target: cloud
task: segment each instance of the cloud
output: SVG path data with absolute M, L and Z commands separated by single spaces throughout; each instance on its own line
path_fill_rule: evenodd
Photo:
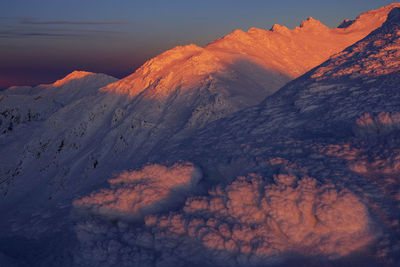
M 20 24 L 37 25 L 118 25 L 131 24 L 135 24 L 135 22 L 129 21 L 69 21 L 65 20 L 53 21 L 42 21 L 34 19 L 26 19 L 26 18 L 20 20 Z
M 82 37 L 88 34 L 110 34 L 119 33 L 119 31 L 115 29 L 111 30 L 93 29 L 93 27 L 86 29 L 77 28 L 71 26 L 76 25 L 88 26 L 95 25 L 114 25 L 135 24 L 135 22 L 129 21 L 69 21 L 65 20 L 49 21 L 43 21 L 35 19 L 25 18 L 0 17 L 0 20 L 16 20 L 20 24 L 11 26 L 9 25 L 0 25 L 0 38 L 19 38 L 42 37 Z M 60 25 L 61 27 L 51 28 L 45 26 L 48 25 Z M 62 26 L 68 27 L 68 25 L 73 28 L 69 29 L 63 28 Z
M 34 29 L 20 28 L 12 28 L 0 30 L 0 38 L 19 38 L 42 37 L 81 37 L 86 36 L 89 34 L 115 34 L 119 31 L 100 30 L 88 29 L 54 29 L 38 28 Z
M 15 38 L 34 37 L 78 37 L 82 36 L 82 34 L 76 33 L 53 33 L 49 32 L 33 31 L 32 32 L 26 31 L 0 31 L 0 38 Z

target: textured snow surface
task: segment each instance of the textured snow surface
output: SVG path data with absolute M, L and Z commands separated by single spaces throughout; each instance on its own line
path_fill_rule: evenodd
M 397 266 L 400 262 L 400 104 L 400 48 L 400 10 L 393 9 L 385 23 L 366 37 L 282 88 L 257 105 L 231 113 L 261 100 L 260 87 L 248 85 L 264 76 L 265 65 L 259 73 L 246 62 L 234 75 L 224 67 L 229 56 L 216 59 L 215 55 L 230 54 L 230 49 L 241 49 L 257 42 L 250 39 L 246 45 L 237 45 L 258 31 L 236 32 L 203 48 L 193 46 L 177 47 L 148 62 L 134 74 L 119 81 L 100 74 L 75 72 L 55 84 L 30 88 L 11 88 L 1 93 L 0 186 L 3 195 L 0 207 L 0 265 L 15 266 L 249 266 L 288 265 L 323 266 Z M 311 17 L 294 31 L 275 25 L 272 31 L 258 32 L 264 34 L 313 35 L 331 31 L 368 32 L 365 27 L 380 26 L 393 5 L 362 14 L 357 20 L 338 29 L 329 30 Z
M 204 247 L 219 251 L 223 254 L 229 252 L 237 257 L 248 256 L 257 258 L 261 261 L 285 251 L 297 251 L 306 255 L 321 255 L 338 256 L 350 253 L 368 242 L 375 234 L 369 231 L 368 226 L 369 220 L 365 207 L 356 196 L 347 190 L 338 188 L 331 184 L 318 185 L 315 179 L 307 177 L 298 179 L 292 175 L 279 174 L 275 176 L 274 183 L 265 184 L 263 178 L 258 176 L 240 177 L 225 188 L 218 187 L 209 192 L 209 196 L 189 198 L 184 208 L 184 214 L 172 214 L 167 217 L 147 217 L 146 224 L 154 227 L 162 234 L 184 234 L 191 238 L 200 241 Z
M 192 197 L 187 199 L 182 213 L 171 213 L 167 215 L 150 215 L 146 217 L 146 228 L 138 230 L 121 222 L 113 226 L 94 220 L 80 221 L 76 228 L 82 254 L 78 253 L 77 259 L 82 265 L 92 263 L 106 266 L 108 264 L 149 264 L 155 260 L 161 265 L 174 265 L 183 266 L 191 262 L 203 265 L 242 266 L 270 264 L 279 262 L 286 251 L 296 252 L 307 256 L 335 258 L 346 255 L 363 246 L 378 236 L 377 232 L 371 229 L 369 216 L 365 205 L 350 191 L 340 186 L 332 184 L 320 185 L 314 178 L 304 177 L 299 179 L 295 176 L 280 174 L 274 177 L 273 183 L 262 177 L 254 174 L 247 177 L 240 177 L 228 186 L 220 186 L 210 191 L 206 197 Z
M 169 167 L 158 165 L 148 165 L 141 170 L 121 173 L 118 177 L 108 180 L 112 187 L 111 189 L 105 189 L 78 200 L 74 201 L 74 205 L 82 210 L 87 210 L 92 213 L 115 219 L 120 218 L 129 220 L 142 219 L 147 214 L 162 211 L 182 200 L 182 196 L 186 195 L 194 190 L 201 177 L 201 172 L 189 163 L 176 164 Z

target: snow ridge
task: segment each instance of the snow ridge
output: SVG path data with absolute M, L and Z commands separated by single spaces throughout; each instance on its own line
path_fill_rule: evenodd
M 258 90 L 263 98 L 271 94 L 291 79 L 295 78 L 328 59 L 332 55 L 342 50 L 346 47 L 363 38 L 373 30 L 381 26 L 390 10 L 400 4 L 394 4 L 360 15 L 350 27 L 330 29 L 317 20 L 310 17 L 302 22 L 300 26 L 290 30 L 283 26 L 275 24 L 270 31 L 252 28 L 247 32 L 240 30 L 235 30 L 230 34 L 211 43 L 203 48 L 193 45 L 174 48 L 148 61 L 133 74 L 115 84 L 108 85 L 104 90 L 126 94 L 132 97 L 137 96 L 145 88 L 153 88 L 161 94 L 166 90 L 174 90 L 178 87 L 189 88 L 197 88 L 199 80 L 203 80 L 221 73 L 228 74 L 223 77 L 235 83 L 235 77 L 251 77 L 255 82 L 244 85 L 249 88 L 256 83 L 262 85 Z M 245 97 L 249 104 L 254 102 L 250 95 Z M 258 76 L 254 77 L 250 72 L 259 72 Z

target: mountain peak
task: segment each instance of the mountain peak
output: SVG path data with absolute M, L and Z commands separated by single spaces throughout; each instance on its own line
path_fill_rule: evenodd
M 112 92 L 120 94 L 126 94 L 132 97 L 138 95 L 143 89 L 147 89 L 150 87 L 163 87 L 165 93 L 172 85 L 173 81 L 168 80 L 174 76 L 175 78 L 179 75 L 176 73 L 187 73 L 203 67 L 199 62 L 195 62 L 198 55 L 205 51 L 204 49 L 194 44 L 191 44 L 183 46 L 177 46 L 149 60 L 132 74 L 101 89 L 104 91 Z M 180 68 L 187 63 L 188 68 Z
M 355 20 L 354 20 L 347 19 L 343 20 L 339 26 L 336 28 L 346 28 L 352 25 L 355 21 Z
M 87 76 L 95 74 L 95 73 L 85 71 L 81 71 L 75 70 L 63 78 L 59 80 L 50 85 L 55 86 L 61 86 L 73 80 L 80 79 L 81 79 Z
M 342 23 L 338 28 L 344 28 L 350 30 L 348 31 L 352 31 L 367 27 L 372 27 L 377 28 L 381 26 L 386 21 L 388 14 L 393 8 L 400 7 L 400 3 L 392 3 L 392 4 L 373 10 L 365 12 L 360 15 L 353 21 L 347 21 L 348 26 Z M 346 23 L 346 21 L 343 22 Z
M 390 74 L 399 70 L 400 63 L 399 59 L 400 55 L 400 8 L 394 8 L 388 15 L 385 23 L 379 28 L 375 30 L 362 40 L 349 47 L 342 52 L 337 54 L 319 68 L 315 70 L 311 77 L 318 80 L 327 79 L 336 79 L 344 77 L 357 78 L 361 76 L 366 77 L 372 77 Z
M 270 31 L 274 32 L 283 33 L 289 33 L 290 31 L 286 26 L 278 24 L 275 24 L 271 27 Z
M 319 28 L 327 28 L 324 24 L 317 20 L 311 17 L 306 18 L 308 19 L 302 21 L 300 25 L 300 28 L 314 28 L 312 29 Z

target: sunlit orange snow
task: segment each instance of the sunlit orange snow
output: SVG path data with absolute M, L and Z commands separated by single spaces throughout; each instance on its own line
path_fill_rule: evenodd
M 275 24 L 270 31 L 251 27 L 250 31 L 235 30 L 230 34 L 211 43 L 203 48 L 193 44 L 172 49 L 163 53 L 147 62 L 133 74 L 113 84 L 107 86 L 102 90 L 126 94 L 132 97 L 144 92 L 146 97 L 153 98 L 161 98 L 177 88 L 184 90 L 197 87 L 201 84 L 212 80 L 216 75 L 222 79 L 237 81 L 246 77 L 247 72 L 261 77 L 258 81 L 263 88 L 264 92 L 257 92 L 259 100 L 274 92 L 290 80 L 299 76 L 355 42 L 361 39 L 380 26 L 386 19 L 388 13 L 392 8 L 400 5 L 396 3 L 360 15 L 351 25 L 345 28 L 330 29 L 315 19 L 309 18 L 301 23 L 300 27 L 291 30 L 283 26 Z M 239 71 L 241 77 L 236 76 Z
M 328 256 L 345 255 L 367 244 L 375 237 L 369 227 L 369 216 L 365 206 L 357 197 L 348 190 L 332 184 L 320 185 L 315 179 L 308 177 L 298 178 L 292 175 L 285 175 L 281 174 L 274 177 L 275 183 L 266 185 L 262 177 L 255 175 L 247 177 L 240 177 L 231 184 L 226 187 L 221 186 L 209 192 L 209 197 L 193 197 L 188 199 L 184 208 L 184 213 L 172 214 L 167 216 L 151 215 L 146 218 L 147 227 L 153 227 L 153 231 L 160 231 L 160 235 L 185 235 L 200 242 L 206 247 L 216 250 L 215 254 L 234 253 L 241 253 L 245 255 L 253 255 L 255 261 L 271 257 L 285 251 L 296 251 L 305 255 L 323 255 Z
M 92 75 L 95 73 L 83 71 L 74 71 L 65 77 L 59 80 L 58 80 L 52 84 L 50 84 L 50 86 L 54 86 L 56 87 L 64 85 L 69 82 L 73 80 L 80 79 L 90 75 Z
M 74 205 L 78 208 L 87 210 L 95 214 L 99 214 L 111 218 L 123 218 L 133 220 L 142 219 L 146 213 L 160 211 L 174 204 L 180 199 L 180 196 L 188 192 L 192 191 L 201 178 L 201 174 L 199 170 L 190 163 L 178 163 L 170 167 L 167 167 L 156 164 L 147 166 L 140 170 L 122 173 L 117 177 L 108 181 L 112 185 L 112 189 L 105 189 L 95 192 L 90 195 L 74 201 Z

